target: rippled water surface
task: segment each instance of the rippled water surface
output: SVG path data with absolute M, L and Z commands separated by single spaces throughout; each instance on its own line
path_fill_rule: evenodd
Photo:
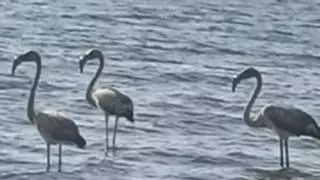
M 254 108 L 254 113 L 266 103 L 278 103 L 293 104 L 304 109 L 318 119 L 320 115 L 320 104 L 317 100 L 320 94 L 319 82 L 320 54 L 320 3 L 314 0 L 268 0 L 264 1 L 248 0 L 213 1 L 209 0 L 162 0 L 50 0 L 2 0 L 0 4 L 0 102 L 0 144 L 0 179 L 113 179 L 117 180 L 164 179 L 168 180 L 185 179 L 193 180 L 232 179 L 320 179 L 320 141 L 305 137 L 289 139 L 291 168 L 281 170 L 279 164 L 279 148 L 277 136 L 269 130 L 248 128 L 241 119 L 243 109 L 256 82 L 249 80 L 241 84 L 235 93 L 231 92 L 231 78 L 247 66 L 254 66 L 262 72 L 264 84 L 263 91 Z M 80 127 L 80 131 L 87 140 L 88 146 L 84 151 L 71 146 L 63 146 L 63 173 L 57 173 L 57 147 L 52 147 L 52 168 L 50 173 L 45 172 L 46 159 L 45 145 L 38 132 L 27 120 L 26 113 L 27 96 L 34 75 L 35 67 L 31 62 L 18 67 L 17 77 L 11 77 L 10 73 L 13 57 L 32 49 L 38 51 L 41 55 L 43 62 L 43 69 L 36 99 L 36 108 L 41 109 L 56 109 L 73 119 Z M 86 87 L 96 70 L 99 61 L 93 62 L 86 66 L 84 74 L 80 74 L 78 68 L 78 58 L 92 47 L 101 48 L 107 60 L 104 71 L 99 82 L 99 86 L 109 85 L 130 96 L 134 101 L 136 122 L 132 124 L 124 119 L 120 121 L 117 141 L 118 151 L 104 160 L 104 115 L 99 111 L 89 106 L 85 99 Z

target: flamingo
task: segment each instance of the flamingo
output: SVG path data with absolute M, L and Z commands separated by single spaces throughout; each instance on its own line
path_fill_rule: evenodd
M 255 117 L 256 118 L 251 118 L 250 115 L 251 109 L 262 88 L 262 77 L 260 72 L 256 68 L 249 67 L 243 71 L 237 76 L 233 80 L 232 91 L 235 92 L 237 85 L 243 80 L 251 78 L 256 78 L 257 82 L 257 85 L 244 111 L 243 119 L 246 124 L 251 127 L 257 127 L 268 128 L 272 130 L 279 136 L 280 146 L 280 166 L 284 168 L 283 145 L 284 144 L 286 156 L 286 167 L 289 167 L 289 160 L 288 141 L 289 137 L 295 136 L 299 136 L 303 135 L 312 137 L 320 139 L 320 129 L 313 117 L 301 109 L 292 106 L 268 105 L 264 106 Z
M 34 111 L 34 104 L 36 89 L 38 85 L 42 67 L 41 66 L 41 59 L 39 54 L 35 51 L 31 51 L 33 50 L 27 52 L 16 57 L 13 62 L 12 71 L 11 70 L 12 75 L 15 75 L 15 70 L 21 63 L 26 62 L 35 62 L 36 66 L 36 72 L 31 90 L 30 89 L 29 99 L 27 107 L 27 115 L 30 122 L 36 126 L 41 136 L 46 143 L 47 155 L 47 173 L 50 169 L 50 145 L 59 145 L 59 161 L 58 172 L 61 172 L 61 165 L 62 163 L 61 158 L 62 144 L 75 144 L 79 149 L 84 149 L 86 145 L 86 141 L 80 134 L 77 125 L 71 120 L 57 113 L 50 113 L 38 111 Z
M 89 49 L 84 56 L 80 57 L 79 65 L 80 73 L 83 73 L 84 66 L 86 62 L 94 59 L 99 59 L 100 64 L 94 76 L 89 84 L 87 88 L 86 95 L 86 99 L 88 103 L 92 106 L 100 109 L 105 115 L 106 136 L 105 140 L 106 148 L 105 154 L 109 151 L 108 133 L 108 120 L 110 115 L 115 115 L 115 121 L 113 139 L 113 151 L 115 151 L 115 147 L 117 127 L 119 117 L 125 117 L 129 121 L 133 123 L 135 121 L 133 116 L 134 116 L 133 102 L 130 97 L 111 87 L 100 88 L 93 90 L 93 88 L 98 78 L 102 72 L 104 65 L 104 58 L 103 54 L 100 50 L 96 49 Z

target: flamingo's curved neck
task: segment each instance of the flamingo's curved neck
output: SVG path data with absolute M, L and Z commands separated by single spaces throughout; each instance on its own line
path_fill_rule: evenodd
M 253 105 L 261 90 L 262 86 L 262 78 L 260 74 L 256 74 L 258 75 L 254 76 L 257 80 L 257 84 L 255 89 L 246 107 L 245 108 L 243 116 L 243 119 L 248 126 L 256 127 L 260 127 L 265 126 L 262 120 L 263 119 L 259 119 L 255 120 L 250 117 L 250 115 L 251 109 Z
M 38 85 L 39 80 L 41 72 L 41 61 L 39 60 L 35 60 L 36 64 L 36 73 L 34 79 L 33 84 L 30 91 L 28 103 L 27 108 L 27 113 L 28 119 L 32 122 L 30 123 L 34 123 L 34 118 L 35 114 L 34 107 L 34 103 L 36 91 L 36 89 Z
M 86 94 L 86 98 L 89 104 L 90 104 L 95 107 L 97 107 L 97 106 L 92 96 L 92 91 L 95 84 L 97 80 L 102 72 L 104 65 L 104 59 L 102 53 L 98 58 L 100 63 L 95 75 L 94 76 L 90 82 L 87 89 Z

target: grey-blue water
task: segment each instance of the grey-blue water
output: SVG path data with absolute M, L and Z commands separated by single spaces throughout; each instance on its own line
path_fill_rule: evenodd
M 267 103 L 279 103 L 292 104 L 305 110 L 319 120 L 320 110 L 318 99 L 320 92 L 319 70 L 320 66 L 320 3 L 315 0 L 267 0 L 263 1 L 249 0 L 197 0 L 134 0 L 1 0 L 0 5 L 0 115 L 0 179 L 61 179 L 164 180 L 187 179 L 192 180 L 235 179 L 320 179 L 320 142 L 307 137 L 291 138 L 289 142 L 290 150 L 291 169 L 280 170 L 278 137 L 270 130 L 248 128 L 242 121 L 242 112 L 256 81 L 246 81 L 239 86 L 236 93 L 231 92 L 231 79 L 246 67 L 253 66 L 261 71 L 264 83 L 263 91 L 254 107 L 254 112 Z M 30 63 L 19 66 L 16 78 L 9 75 L 14 56 L 29 50 L 35 50 L 40 53 L 43 61 L 43 70 L 36 98 L 36 109 L 57 109 L 77 123 L 88 144 L 84 151 L 72 146 L 63 146 L 63 173 L 57 173 L 57 146 L 52 146 L 52 167 L 49 173 L 45 172 L 46 159 L 45 144 L 35 127 L 28 122 L 26 115 L 26 101 L 35 71 L 35 65 Z M 124 119 L 120 121 L 117 141 L 118 151 L 103 161 L 105 124 L 102 112 L 89 106 L 85 99 L 85 90 L 97 67 L 98 60 L 86 66 L 84 74 L 79 74 L 78 63 L 79 57 L 92 47 L 100 48 L 106 57 L 106 65 L 98 86 L 109 85 L 130 96 L 134 100 L 136 121 L 133 125 Z

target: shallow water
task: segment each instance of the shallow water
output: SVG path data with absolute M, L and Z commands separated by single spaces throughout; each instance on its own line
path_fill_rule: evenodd
M 319 105 L 316 100 L 320 93 L 318 77 L 320 50 L 319 38 L 320 18 L 320 5 L 317 1 L 285 0 L 281 1 L 269 0 L 261 2 L 251 0 L 211 1 L 207 0 L 191 1 L 122 0 L 118 1 L 80 0 L 6 0 L 0 2 L 0 62 L 0 99 L 1 103 L 0 140 L 2 147 L 0 151 L 0 179 L 102 179 L 190 179 L 320 179 L 320 161 L 318 161 L 320 142 L 306 137 L 291 139 L 289 143 L 292 169 L 280 169 L 278 139 L 274 133 L 268 130 L 248 128 L 241 120 L 242 112 L 256 81 L 245 82 L 239 86 L 236 93 L 231 93 L 231 79 L 239 72 L 250 65 L 259 69 L 263 75 L 264 87 L 254 109 L 256 113 L 266 103 L 286 103 L 301 107 L 318 119 Z M 80 150 L 71 146 L 63 146 L 63 173 L 57 173 L 57 147 L 52 147 L 52 168 L 50 173 L 45 173 L 45 144 L 34 127 L 28 123 L 26 116 L 26 102 L 35 69 L 33 64 L 23 64 L 18 68 L 17 77 L 9 76 L 13 57 L 32 49 L 42 54 L 43 71 L 36 99 L 37 109 L 56 109 L 75 121 L 79 126 L 88 143 L 86 150 Z M 99 86 L 109 85 L 130 96 L 134 100 L 136 121 L 133 125 L 121 118 L 117 139 L 118 150 L 103 161 L 104 139 L 104 118 L 101 112 L 89 106 L 85 99 L 85 89 L 97 67 L 98 61 L 86 65 L 84 74 L 80 74 L 78 68 L 78 58 L 92 47 L 102 49 L 107 59 L 104 72 L 99 80 Z

